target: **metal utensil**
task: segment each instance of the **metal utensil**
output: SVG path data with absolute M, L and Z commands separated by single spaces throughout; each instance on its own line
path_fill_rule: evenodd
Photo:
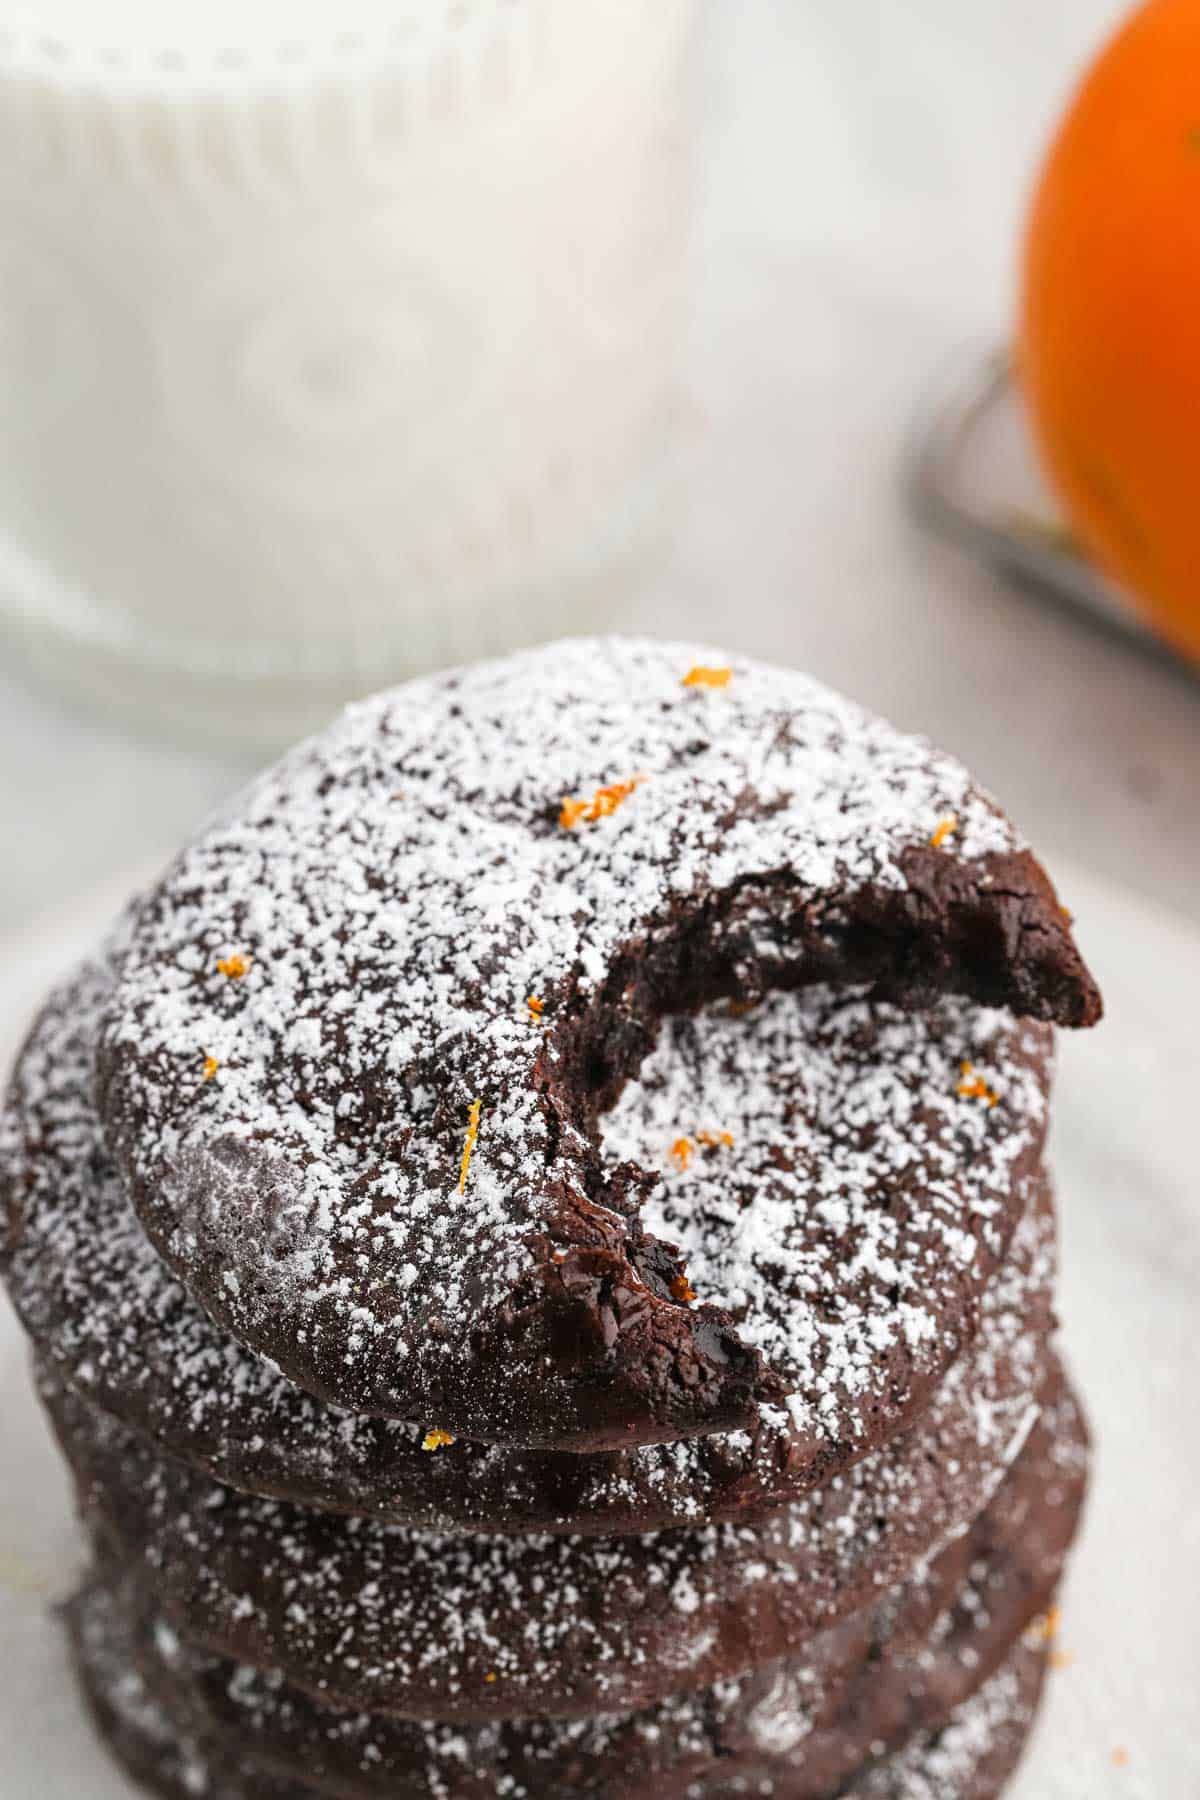
M 1198 672 L 1148 629 L 1123 591 L 1103 576 L 1084 556 L 1060 518 L 1039 475 L 1014 382 L 1011 356 L 1005 347 L 962 351 L 942 369 L 920 406 L 905 451 L 903 478 L 907 501 L 921 523 L 1043 599 L 1064 606 L 1096 628 L 1118 636 L 1145 655 L 1186 670 L 1195 679 Z

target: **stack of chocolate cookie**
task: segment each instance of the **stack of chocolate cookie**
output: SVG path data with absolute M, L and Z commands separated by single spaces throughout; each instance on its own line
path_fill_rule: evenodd
M 81 1680 L 102 1731 L 135 1777 L 160 1793 L 274 1800 L 536 1800 L 536 1796 L 964 1800 L 997 1794 L 1020 1753 L 1041 1685 L 1043 1651 L 1029 1625 L 1051 1602 L 1083 1500 L 1086 1432 L 1051 1345 L 1054 1220 L 1044 1155 L 1054 1025 L 1090 1025 L 1100 1003 L 1048 880 L 997 808 L 957 764 L 799 675 L 666 643 L 571 642 L 409 685 L 358 707 L 272 770 L 194 842 L 42 1011 L 16 1067 L 3 1128 L 4 1273 L 35 1348 L 37 1385 L 76 1480 L 93 1563 L 68 1616 Z

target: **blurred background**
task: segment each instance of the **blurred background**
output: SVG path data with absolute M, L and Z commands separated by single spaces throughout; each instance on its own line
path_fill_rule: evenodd
M 11 3 L 2 193 L 8 218 L 0 270 L 0 360 L 11 405 L 0 461 L 2 930 L 17 931 L 163 855 L 272 745 L 319 719 L 343 692 L 512 643 L 609 624 L 710 640 L 802 665 L 966 756 L 1048 854 L 1058 849 L 1194 918 L 1200 905 L 1200 689 L 1183 667 L 1143 656 L 1007 581 L 915 524 L 902 481 L 906 442 L 948 370 L 1010 336 L 1020 227 L 1039 157 L 1074 82 L 1123 9 L 1100 0 L 1055 5 L 845 0 L 835 9 L 788 0 L 527 7 L 512 0 L 382 10 L 422 30 L 378 44 L 378 7 L 339 8 L 336 44 L 319 4 L 291 8 L 291 58 L 263 73 L 256 9 L 160 9 Z M 221 35 L 255 45 L 217 69 L 221 106 L 185 97 Z M 379 144 L 371 148 L 356 106 L 365 92 Z M 381 90 L 379 69 L 400 68 L 407 86 Z M 511 510 L 490 538 L 488 507 Z
M 1015 1791 L 1024 1800 L 1177 1800 L 1200 1792 L 1197 1637 L 1186 1601 L 1200 1579 L 1200 1444 L 1193 1391 L 1200 1238 L 1189 1109 L 1200 1074 L 1200 680 L 1095 573 L 1042 482 L 1004 358 L 1016 332 L 1022 235 L 1039 163 L 1082 71 L 1127 9 L 1102 0 L 400 0 L 172 0 L 0 0 L 0 1061 L 47 982 L 90 942 L 126 895 L 274 749 L 348 697 L 425 668 L 564 633 L 616 628 L 675 635 L 797 664 L 960 754 L 1002 798 L 1054 873 L 1107 996 L 1105 1029 L 1064 1041 L 1054 1140 L 1062 1187 L 1066 1337 L 1098 1429 L 1098 1472 L 1045 1727 Z M 115 1771 L 98 1772 L 46 1612 L 77 1556 L 61 1480 L 28 1400 L 17 1329 L 0 1316 L 7 1445 L 0 1472 L 0 1637 L 16 1644 L 0 1705 L 0 1790 L 15 1795 L 124 1795 Z M 1078 284 L 1086 310 L 1142 274 L 1194 321 L 1200 273 L 1200 0 L 1165 0 L 1196 20 L 1196 55 L 1166 55 L 1124 106 L 1125 126 L 1178 78 L 1170 192 L 1155 241 L 1193 259 L 1170 283 L 1137 254 Z M 1200 401 L 1200 329 L 1141 334 L 1187 433 Z M 1125 180 L 1122 166 L 1087 202 L 1102 242 Z M 1192 460 L 1184 446 L 1159 485 L 1181 488 L 1191 557 Z

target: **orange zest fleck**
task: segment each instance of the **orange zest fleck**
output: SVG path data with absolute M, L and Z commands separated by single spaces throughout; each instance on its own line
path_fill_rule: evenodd
M 707 1130 L 698 1130 L 693 1137 L 680 1136 L 672 1144 L 668 1153 L 671 1161 L 682 1171 L 689 1167 L 697 1146 L 707 1149 L 732 1148 L 734 1141 L 732 1134 L 727 1131 L 714 1132 Z
M 1028 1630 L 1027 1637 L 1031 1643 L 1049 1643 L 1057 1637 L 1061 1624 L 1061 1611 L 1057 1605 L 1052 1605 L 1046 1612 L 1036 1617 L 1032 1622 Z
M 703 687 L 713 689 L 723 689 L 730 683 L 733 671 L 730 667 L 717 668 L 697 665 L 692 667 L 682 679 L 682 685 L 686 687 Z
M 202 1078 L 204 1082 L 212 1081 L 220 1067 L 219 1060 L 208 1054 L 204 1061 Z
M 564 798 L 561 804 L 559 823 L 563 829 L 570 830 L 582 821 L 592 823 L 610 815 L 632 794 L 642 781 L 642 776 L 636 775 L 626 781 L 612 783 L 598 788 L 590 799 Z
M 422 1440 L 421 1449 L 426 1452 L 435 1452 L 444 1446 L 452 1445 L 456 1440 L 454 1435 L 440 1428 L 435 1428 L 428 1431 Z
M 671 1285 L 671 1294 L 677 1301 L 686 1304 L 695 1300 L 697 1296 L 686 1275 L 681 1273 L 674 1278 Z
M 963 1061 L 960 1066 L 961 1077 L 955 1091 L 962 1098 L 984 1100 L 990 1108 L 998 1103 L 999 1096 L 982 1077 L 974 1073 L 974 1065 L 968 1061 Z
M 1061 1623 L 1061 1614 L 1058 1605 L 1051 1605 L 1045 1612 L 1037 1616 L 1030 1622 L 1024 1634 L 1024 1640 L 1030 1648 L 1036 1648 L 1052 1644 L 1059 1634 Z
M 496 1682 L 498 1678 L 496 1672 L 491 1671 L 486 1673 L 484 1678 L 485 1682 L 490 1684 Z
M 1114 1765 L 1118 1767 L 1124 1767 L 1128 1765 L 1129 1759 L 1129 1753 L 1126 1748 L 1119 1746 L 1114 1748 L 1111 1754 L 1111 1759 Z
M 220 974 L 232 980 L 241 980 L 246 974 L 250 966 L 250 959 L 239 953 L 234 953 L 228 957 L 218 958 L 216 966 Z
M 541 998 L 531 995 L 526 1000 L 527 1007 L 532 1019 L 541 1021 L 544 1011 L 544 1003 Z
M 477 1141 L 482 1107 L 481 1098 L 476 1098 L 470 1105 L 468 1119 L 468 1130 L 460 1164 L 458 1191 L 464 1194 L 472 1156 Z
M 694 1147 L 691 1139 L 682 1135 L 672 1143 L 669 1152 L 670 1159 L 682 1171 L 688 1169 L 693 1153 Z
M 947 840 L 957 831 L 959 822 L 957 814 L 950 814 L 940 820 L 931 836 L 929 841 L 932 847 L 937 848 L 943 847 Z

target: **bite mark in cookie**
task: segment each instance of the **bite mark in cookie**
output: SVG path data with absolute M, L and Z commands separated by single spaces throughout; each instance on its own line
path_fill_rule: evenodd
M 594 1455 L 470 1444 L 431 1420 L 410 1424 L 348 1413 L 305 1393 L 215 1325 L 172 1276 L 143 1235 L 106 1150 L 91 1093 L 94 1041 L 112 974 L 100 962 L 81 969 L 48 1001 L 18 1062 L 0 1137 L 11 1230 L 5 1278 L 27 1330 L 60 1378 L 174 1455 L 237 1487 L 271 1496 L 443 1530 L 639 1531 L 712 1519 L 755 1519 L 796 1499 L 903 1427 L 930 1372 L 952 1353 L 958 1359 L 916 1427 L 938 1461 L 960 1465 L 963 1491 L 986 1480 L 1038 1386 L 1042 1344 L 1048 1331 L 1053 1229 L 1047 1202 L 1019 1228 L 1013 1248 L 974 1304 L 974 1269 L 960 1255 L 920 1283 L 899 1302 L 938 1320 L 938 1336 L 920 1344 L 893 1387 L 870 1384 L 879 1347 L 870 1302 L 889 1319 L 891 1278 L 844 1284 L 839 1316 L 817 1321 L 826 1334 L 825 1363 L 812 1371 L 814 1403 L 764 1406 L 749 1430 Z M 808 1071 L 786 1033 L 788 995 L 762 1007 L 743 1043 L 731 1022 L 715 1018 L 674 1025 L 603 1127 L 609 1134 L 641 1133 L 632 1150 L 663 1177 L 648 1186 L 642 1209 L 656 1229 L 682 1242 L 687 1268 L 711 1294 L 737 1270 L 751 1280 L 762 1248 L 722 1236 L 726 1218 L 738 1229 L 745 1215 L 729 1205 L 767 1157 L 810 1158 L 795 1121 L 781 1123 L 789 1071 L 800 1084 Z M 808 1258 L 831 1303 L 844 1270 L 837 1233 L 799 1207 L 793 1233 L 780 1232 L 780 1252 Z M 684 1105 L 700 1116 L 746 1112 L 739 1134 L 699 1125 L 683 1159 L 662 1150 Z M 721 1095 L 673 1094 L 670 1084 L 691 1067 L 697 1032 L 713 1033 L 713 1047 L 702 1063 Z M 909 1203 L 902 1197 L 894 1210 L 865 1217 L 862 1244 L 881 1263 Z M 841 1436 L 820 1403 L 819 1373 L 836 1396 L 835 1378 L 863 1382 Z M 837 1105 L 853 1120 L 853 1082 L 874 1084 L 876 1055 L 863 1052 Z M 998 1204 L 982 1222 L 993 1253 L 1008 1231 L 1002 1160 Z M 882 1012 L 842 995 L 839 1005 L 858 1038 Z M 964 1103 L 950 1095 L 954 1045 L 944 1049 L 943 1088 L 934 1101 L 952 1118 Z M 952 1208 L 934 1227 L 931 1248 L 960 1249 Z M 777 1330 L 777 1301 L 763 1293 L 755 1330 Z M 973 1142 L 987 1144 L 999 1121 L 967 1118 Z M 923 1506 L 958 1505 L 941 1483 L 924 1494 Z M 837 1083 L 839 1071 L 814 1053 L 814 1079 Z M 433 1457 L 421 1448 L 433 1432 L 445 1453 Z M 727 1080 L 722 1058 L 733 1047 L 739 1064 Z M 899 1336 L 891 1349 L 891 1370 L 907 1346 Z
M 214 1318 L 312 1392 L 352 1410 L 429 1420 L 461 1437 L 596 1450 L 751 1425 L 762 1405 L 782 1401 L 792 1380 L 721 1307 L 678 1297 L 679 1259 L 638 1220 L 639 1179 L 612 1180 L 597 1153 L 597 1124 L 652 1051 L 663 1017 L 824 981 L 859 985 L 911 1009 L 950 993 L 1047 1021 L 1091 1023 L 1100 1005 L 1048 881 L 999 811 L 956 764 L 798 675 L 682 646 L 611 640 L 557 646 L 412 684 L 353 709 L 328 734 L 293 753 L 188 849 L 137 910 L 101 1038 L 98 1092 L 106 1134 L 153 1240 Z M 467 1108 L 478 1098 L 487 1124 L 464 1195 L 457 1194 Z M 733 670 L 723 688 L 682 686 L 694 666 Z M 561 826 L 562 795 L 587 796 L 594 818 Z M 233 944 L 247 967 L 235 981 L 214 966 Z M 528 995 L 544 1003 L 543 1029 L 529 1030 Z M 929 840 L 950 813 L 956 831 L 936 849 Z M 204 1057 L 220 1065 L 211 1082 L 196 1080 Z

